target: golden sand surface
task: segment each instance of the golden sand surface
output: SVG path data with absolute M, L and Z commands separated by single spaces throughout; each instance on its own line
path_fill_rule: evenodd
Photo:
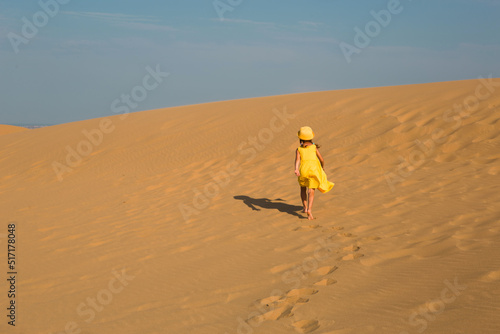
M 330 91 L 246 99 L 146 111 L 57 125 L 0 136 L 0 209 L 2 216 L 0 242 L 3 275 L 7 273 L 8 224 L 15 224 L 16 327 L 8 326 L 9 282 L 2 278 L 0 297 L 2 311 L 1 333 L 91 333 L 108 334 L 189 333 L 321 333 L 325 334 L 500 333 L 500 78 L 388 87 Z M 325 171 L 335 186 L 327 195 L 316 192 L 312 222 L 302 214 L 294 161 L 298 128 L 311 125 L 325 161 Z

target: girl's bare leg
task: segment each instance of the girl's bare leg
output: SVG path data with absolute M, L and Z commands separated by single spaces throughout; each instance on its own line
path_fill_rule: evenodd
M 308 219 L 310 220 L 314 219 L 313 215 L 312 214 L 312 207 L 314 199 L 314 193 L 315 189 L 313 188 L 309 188 L 308 191 L 308 209 L 307 211 L 308 215 Z
M 305 187 L 301 187 L 301 198 L 303 206 L 303 211 L 301 212 L 307 213 L 307 188 Z

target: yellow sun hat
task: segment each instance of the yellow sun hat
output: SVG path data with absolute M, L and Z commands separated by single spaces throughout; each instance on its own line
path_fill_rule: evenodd
M 298 132 L 298 135 L 299 139 L 304 140 L 312 140 L 314 137 L 314 133 L 312 129 L 308 126 L 304 126 L 303 128 L 302 126 Z

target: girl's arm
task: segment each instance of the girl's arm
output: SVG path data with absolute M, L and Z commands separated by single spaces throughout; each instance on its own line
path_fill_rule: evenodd
M 316 149 L 316 154 L 321 164 L 322 168 L 324 168 L 324 160 L 318 149 Z
M 296 152 L 295 163 L 295 174 L 296 176 L 300 176 L 299 168 L 300 162 L 300 154 L 297 148 Z

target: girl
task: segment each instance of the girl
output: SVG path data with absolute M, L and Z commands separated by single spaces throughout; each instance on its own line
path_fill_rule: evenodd
M 316 188 L 325 193 L 331 190 L 334 185 L 334 183 L 328 181 L 325 173 L 323 169 L 324 163 L 323 158 L 318 150 L 319 145 L 315 145 L 312 141 L 314 137 L 314 133 L 310 127 L 306 126 L 300 128 L 298 135 L 300 142 L 300 147 L 296 149 L 295 168 L 295 173 L 298 178 L 299 185 L 301 186 L 301 198 L 303 206 L 303 211 L 301 212 L 307 213 L 309 221 L 313 219 L 312 208 L 314 197 L 314 192 Z

